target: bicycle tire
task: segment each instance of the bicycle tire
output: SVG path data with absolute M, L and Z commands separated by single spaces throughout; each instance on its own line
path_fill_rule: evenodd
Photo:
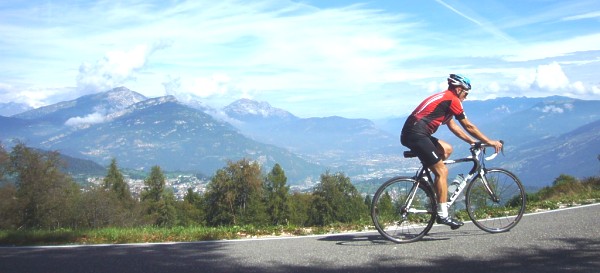
M 497 197 L 497 200 L 493 200 L 492 196 L 488 193 L 480 177 L 479 177 L 468 186 L 466 194 L 466 205 L 468 214 L 470 218 L 477 227 L 487 232 L 494 233 L 504 232 L 508 231 L 517 225 L 525 212 L 526 200 L 526 194 L 523 186 L 519 179 L 512 173 L 503 169 L 495 168 L 493 169 L 484 169 L 484 175 L 486 180 Z
M 371 215 L 374 225 L 380 234 L 387 239 L 396 243 L 408 243 L 417 241 L 423 238 L 429 231 L 433 225 L 436 213 L 436 203 L 433 193 L 428 185 L 420 183 L 412 203 L 410 211 L 405 209 L 405 202 L 416 181 L 409 177 L 396 177 L 387 181 L 378 188 L 372 200 Z

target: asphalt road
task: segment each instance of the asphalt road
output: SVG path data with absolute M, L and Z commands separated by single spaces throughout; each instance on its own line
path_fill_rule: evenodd
M 469 222 L 455 232 L 444 226 L 435 227 L 422 241 L 409 244 L 395 244 L 385 240 L 376 232 L 369 232 L 300 237 L 185 243 L 44 247 L 0 247 L 0 273 L 57 272 L 109 272 L 146 273 L 169 272 L 183 273 L 194 272 L 408 272 L 412 273 L 439 272 L 600 272 L 600 204 L 586 206 L 537 214 L 526 214 L 517 227 L 508 233 L 492 234 L 481 231 Z

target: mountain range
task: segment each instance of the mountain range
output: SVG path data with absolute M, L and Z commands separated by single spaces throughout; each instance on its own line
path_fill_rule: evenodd
M 0 135 L 4 143 L 9 143 L 16 139 L 36 148 L 58 151 L 66 155 L 95 161 L 106 166 L 112 158 L 116 158 L 120 166 L 133 169 L 149 169 L 156 164 L 165 170 L 197 172 L 211 175 L 218 169 L 226 166 L 227 162 L 247 158 L 258 161 L 267 169 L 278 162 L 292 178 L 318 176 L 323 167 L 303 159 L 287 150 L 271 145 L 260 143 L 243 135 L 235 128 L 229 124 L 218 120 L 203 112 L 179 103 L 174 97 L 170 96 L 149 99 L 136 92 L 123 88 L 117 88 L 103 93 L 85 96 L 74 100 L 36 109 L 1 119 L 3 129 Z
M 0 116 L 0 139 L 5 146 L 17 140 L 35 148 L 58 151 L 67 156 L 92 161 L 105 166 L 115 157 L 121 167 L 142 170 L 158 165 L 165 170 L 194 172 L 210 176 L 228 162 L 244 158 L 258 161 L 266 172 L 277 162 L 282 166 L 291 185 L 310 184 L 326 171 L 342 171 L 355 180 L 385 177 L 405 173 L 419 164 L 413 160 L 402 159 L 401 152 L 406 149 L 399 144 L 398 136 L 405 117 L 374 121 L 366 119 L 350 119 L 338 116 L 326 117 L 300 118 L 284 110 L 273 107 L 266 102 L 241 99 L 221 109 L 210 109 L 201 102 L 182 103 L 172 96 L 149 98 L 122 86 L 108 91 L 6 116 Z M 558 175 L 564 173 L 580 177 L 598 175 L 600 147 L 600 101 L 586 101 L 563 97 L 541 98 L 501 98 L 483 101 L 465 101 L 464 105 L 467 115 L 487 136 L 506 141 L 505 155 L 494 162 L 494 166 L 504 167 L 513 171 L 530 187 L 548 186 Z M 442 127 L 436 136 L 453 144 L 456 151 L 466 151 L 466 144 L 460 142 Z

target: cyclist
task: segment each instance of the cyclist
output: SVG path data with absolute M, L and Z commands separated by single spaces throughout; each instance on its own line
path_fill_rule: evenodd
M 503 145 L 498 141 L 489 139 L 472 123 L 466 117 L 462 104 L 468 95 L 471 88 L 470 80 L 461 74 L 450 74 L 448 78 L 448 90 L 429 96 L 408 116 L 401 133 L 401 143 L 416 153 L 421 162 L 433 172 L 435 176 L 434 180 L 438 198 L 438 216 L 436 220 L 437 224 L 445 224 L 456 230 L 464 223 L 449 217 L 447 205 L 447 184 L 448 170 L 443 161 L 447 159 L 452 152 L 452 146 L 448 143 L 432 136 L 437 130 L 440 125 L 444 124 L 448 126 L 449 130 L 459 138 L 470 144 L 475 142 L 472 137 L 495 148 L 497 153 Z M 452 117 L 456 119 L 468 134 L 459 127 Z

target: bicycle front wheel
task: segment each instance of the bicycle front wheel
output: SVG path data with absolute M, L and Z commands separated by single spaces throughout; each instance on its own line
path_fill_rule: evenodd
M 471 219 L 476 226 L 485 231 L 492 233 L 505 232 L 517 225 L 525 211 L 526 201 L 526 195 L 522 184 L 516 176 L 507 170 L 499 169 L 486 169 L 483 178 L 479 177 L 468 186 L 466 194 L 466 201 L 467 211 Z
M 435 210 L 435 199 L 430 189 L 427 185 L 420 183 L 411 178 L 405 177 L 397 177 L 389 180 L 380 187 L 375 194 L 372 201 L 371 215 L 374 225 L 381 235 L 387 239 L 397 243 L 407 243 L 420 240 L 431 228 L 434 222 Z

